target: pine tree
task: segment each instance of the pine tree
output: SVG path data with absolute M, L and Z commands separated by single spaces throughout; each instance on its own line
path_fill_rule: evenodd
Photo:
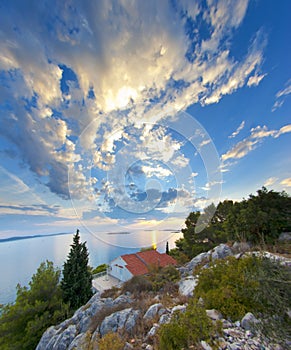
M 52 262 L 48 261 L 41 263 L 39 267 L 29 283 L 28 287 L 17 285 L 17 296 L 14 304 L 7 304 L 0 309 L 0 350 L 28 350 L 35 349 L 43 333 L 48 327 L 59 323 L 68 317 L 68 305 L 64 304 L 62 297 L 62 293 L 59 285 L 60 273 L 60 269 L 55 269 Z
M 64 263 L 63 274 L 63 278 L 61 282 L 61 289 L 62 287 L 64 301 L 70 303 L 70 307 L 74 310 L 83 305 L 91 298 L 92 294 L 92 275 L 89 269 L 88 262 L 89 253 L 86 246 L 86 242 L 80 244 L 80 238 L 79 231 L 78 229 L 73 238 L 73 244 L 71 245 L 71 249 L 66 262 Z

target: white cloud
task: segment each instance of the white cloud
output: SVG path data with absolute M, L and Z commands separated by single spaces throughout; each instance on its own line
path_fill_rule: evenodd
M 260 75 L 256 74 L 253 76 L 249 77 L 247 84 L 247 86 L 251 87 L 252 86 L 258 86 L 259 84 L 266 75 L 267 74 Z
M 168 168 L 163 167 L 160 165 L 158 165 L 155 167 L 143 165 L 141 168 L 143 172 L 144 172 L 146 176 L 150 177 L 154 176 L 161 177 L 167 177 L 173 174 L 172 173 Z
M 200 143 L 199 148 L 203 148 L 201 147 L 205 146 L 211 142 L 211 141 L 209 138 L 208 140 L 204 140 Z
M 283 179 L 280 183 L 282 185 L 287 187 L 291 187 L 291 178 L 285 178 L 287 179 Z
M 250 136 L 239 142 L 235 145 L 227 152 L 221 156 L 222 161 L 224 162 L 229 159 L 240 159 L 244 157 L 251 151 L 256 148 L 258 144 L 262 142 L 263 138 L 270 137 L 276 138 L 285 133 L 291 132 L 291 125 L 287 125 L 282 127 L 278 130 L 270 130 L 265 126 L 259 126 L 252 128 Z
M 237 136 L 244 127 L 245 125 L 245 121 L 242 121 L 238 128 L 229 136 L 229 138 L 233 138 Z
M 269 178 L 264 182 L 264 186 L 267 187 L 271 186 L 279 179 L 275 177 L 271 177 Z
M 94 166 L 100 171 L 109 171 L 116 162 L 117 144 L 130 142 L 134 145 L 128 155 L 134 154 L 146 158 L 151 157 L 171 165 L 175 168 L 186 168 L 190 161 L 180 152 L 181 144 L 160 128 L 156 130 L 142 129 L 139 141 L 127 133 L 126 128 L 130 126 L 137 127 L 142 122 L 159 123 L 170 110 L 174 112 L 186 108 L 194 103 L 207 104 L 218 102 L 224 95 L 230 94 L 246 84 L 256 85 L 263 75 L 258 75 L 263 59 L 264 37 L 260 31 L 249 46 L 244 48 L 246 54 L 240 61 L 231 55 L 232 38 L 234 31 L 242 22 L 247 10 L 248 0 L 238 0 L 208 1 L 206 10 L 196 2 L 185 0 L 176 3 L 176 10 L 170 1 L 154 1 L 118 2 L 102 1 L 82 3 L 72 0 L 69 7 L 66 3 L 54 1 L 42 4 L 38 7 L 12 5 L 7 13 L 0 12 L 2 34 L 0 38 L 0 68 L 5 74 L 6 84 L 1 89 L 0 103 L 8 103 L 12 111 L 5 115 L 0 133 L 14 145 L 31 170 L 54 192 L 65 198 L 69 198 L 70 194 L 78 198 L 85 195 L 92 199 L 92 188 L 89 177 L 78 166 L 81 158 L 91 157 Z M 76 80 L 66 81 L 67 91 L 62 93 L 63 73 L 69 68 L 76 76 Z M 186 32 L 185 13 L 193 21 L 195 33 Z M 201 31 L 209 30 L 209 38 L 202 40 Z M 69 192 L 67 176 L 67 169 L 71 170 Z M 148 100 L 160 102 L 150 108 Z M 96 99 L 88 98 L 89 91 L 94 92 Z M 120 113 L 122 109 L 128 109 L 125 114 Z M 82 134 L 78 144 L 75 139 Z M 48 30 L 47 23 L 53 23 Z
M 285 86 L 286 86 L 285 88 L 281 90 L 276 93 L 276 100 L 273 106 L 272 111 L 272 112 L 281 107 L 284 103 L 287 96 L 291 94 L 291 81 L 290 79 L 286 82 Z

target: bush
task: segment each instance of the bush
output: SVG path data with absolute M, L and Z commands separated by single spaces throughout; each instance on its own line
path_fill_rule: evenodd
M 191 346 L 197 345 L 202 340 L 209 340 L 212 334 L 214 334 L 216 329 L 212 322 L 207 315 L 205 309 L 195 301 L 193 301 L 188 306 L 185 313 L 176 313 L 169 324 L 162 325 L 159 331 L 159 350 L 174 350 L 183 348 L 187 349 Z
M 108 333 L 99 341 L 98 345 L 98 349 L 101 350 L 123 350 L 125 343 L 117 333 Z
M 291 278 L 290 268 L 283 266 L 268 259 L 250 256 L 240 259 L 230 258 L 213 263 L 210 268 L 201 270 L 197 287 L 195 289 L 195 294 L 196 298 L 202 297 L 206 309 L 217 309 L 227 318 L 234 320 L 242 319 L 246 312 L 251 312 L 261 319 L 261 330 L 265 336 L 272 338 L 284 338 L 288 337 L 288 322 L 290 323 L 286 314 L 286 310 L 291 307 L 290 276 Z
M 96 267 L 97 268 L 92 269 L 92 274 L 94 274 L 92 275 L 97 274 L 101 272 L 105 272 L 107 269 L 108 265 L 106 264 L 102 264 Z
M 41 262 L 39 267 L 29 283 L 29 287 L 25 287 L 17 286 L 17 295 L 15 303 L 6 305 L 0 311 L 0 347 L 2 350 L 15 349 L 34 349 L 37 345 L 44 331 L 50 326 L 58 323 L 64 320 L 69 315 L 68 306 L 63 302 L 61 292 L 59 285 L 60 271 L 54 268 L 52 261 Z
M 119 296 L 120 292 L 120 289 L 118 287 L 114 286 L 112 288 L 104 290 L 101 295 L 101 298 L 112 298 L 114 299 Z
M 122 293 L 129 292 L 135 294 L 137 294 L 146 291 L 151 291 L 152 289 L 152 284 L 146 277 L 142 276 L 134 276 L 129 280 L 124 283 L 122 289 Z
M 173 285 L 174 283 L 175 282 L 179 280 L 180 274 L 178 270 L 173 266 L 169 265 L 155 270 L 151 270 L 151 273 L 148 278 L 151 281 L 152 285 L 154 291 L 160 291 L 169 283 Z

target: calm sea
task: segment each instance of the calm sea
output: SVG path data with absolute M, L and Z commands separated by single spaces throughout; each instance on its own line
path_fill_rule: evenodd
M 10 303 L 15 301 L 16 293 L 16 286 L 19 282 L 23 286 L 28 285 L 28 283 L 42 261 L 49 260 L 54 262 L 54 265 L 61 268 L 68 255 L 72 241 L 73 234 L 60 234 L 62 235 L 37 237 L 21 240 L 0 242 L 0 304 Z M 103 263 L 107 263 L 116 257 L 120 255 L 139 251 L 141 247 L 147 247 L 156 244 L 157 248 L 160 252 L 165 252 L 166 242 L 169 242 L 170 249 L 175 247 L 175 241 L 182 236 L 176 231 L 167 230 L 165 231 L 142 231 L 134 232 L 108 233 L 100 233 L 96 235 L 85 233 L 80 234 L 82 242 L 86 241 L 90 256 L 89 265 L 95 267 Z

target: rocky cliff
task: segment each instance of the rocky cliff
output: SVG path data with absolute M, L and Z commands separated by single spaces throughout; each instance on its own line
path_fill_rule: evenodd
M 197 284 L 197 278 L 192 275 L 193 268 L 203 262 L 206 267 L 209 260 L 222 259 L 231 255 L 241 256 L 238 246 L 235 252 L 226 245 L 222 244 L 211 251 L 200 254 L 180 269 L 182 277 L 178 283 L 179 293 L 162 295 L 158 293 L 150 297 L 145 294 L 138 297 L 129 293 L 107 296 L 98 292 L 89 300 L 87 304 L 78 309 L 71 318 L 66 320 L 59 325 L 48 328 L 41 338 L 36 350 L 48 350 L 99 349 L 98 343 L 102 337 L 111 332 L 118 332 L 126 336 L 127 341 L 124 346 L 124 350 L 135 349 L 158 349 L 155 340 L 155 336 L 161 325 L 169 322 L 176 312 L 185 312 L 187 304 L 187 298 L 192 295 Z M 258 321 L 251 313 L 247 313 L 242 319 L 233 323 L 223 318 L 218 310 L 207 310 L 208 317 L 214 322 L 220 321 L 222 332 L 217 336 L 216 343 L 219 344 L 219 349 L 277 349 L 283 349 L 279 345 L 269 344 L 259 335 L 253 331 L 253 327 Z M 211 345 L 201 340 L 200 349 L 211 349 Z

